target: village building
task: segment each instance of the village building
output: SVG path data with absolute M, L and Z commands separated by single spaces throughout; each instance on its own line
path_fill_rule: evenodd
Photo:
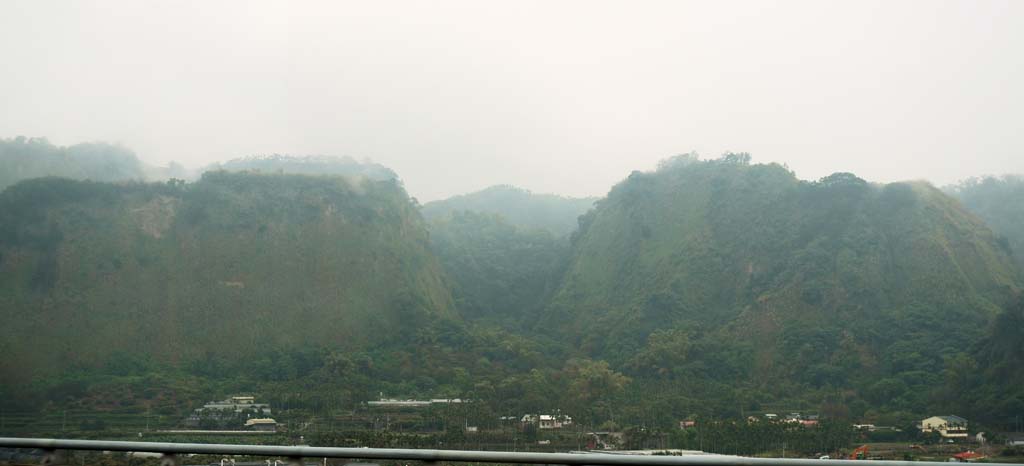
M 371 407 L 408 408 L 422 408 L 437 404 L 460 404 L 468 400 L 457 399 L 459 398 L 451 399 L 444 398 L 440 399 L 416 400 L 414 399 L 391 399 L 382 397 L 378 400 L 366 402 L 367 406 Z
M 202 409 L 228 411 L 232 411 L 236 413 L 240 413 L 247 410 L 255 410 L 269 415 L 271 412 L 270 405 L 265 403 L 256 403 L 254 396 L 233 396 L 225 400 L 219 401 L 212 401 L 205 404 Z
M 942 438 L 953 439 L 966 439 L 968 435 L 967 429 L 968 425 L 968 421 L 961 417 L 953 415 L 945 416 L 934 416 L 921 421 L 920 428 L 922 433 L 928 433 L 935 432 L 939 433 Z
M 799 419 L 800 424 L 806 427 L 816 427 L 819 423 L 819 415 L 806 415 Z
M 430 400 L 417 400 L 409 399 L 405 400 L 395 399 L 381 399 L 374 401 L 368 401 L 367 404 L 370 407 L 381 407 L 404 408 L 418 408 L 430 406 Z
M 975 462 L 982 459 L 986 459 L 986 455 L 970 450 L 956 454 L 955 453 L 952 457 L 953 460 L 959 462 Z
M 1006 440 L 1006 445 L 1011 446 L 1024 446 L 1024 433 L 1018 432 L 1007 432 L 1002 434 Z
M 521 423 L 524 425 L 536 425 L 538 429 L 560 429 L 572 424 L 572 418 L 567 415 L 528 414 L 521 417 Z
M 276 432 L 277 422 L 271 418 L 250 418 L 245 423 L 245 428 L 259 431 Z
M 219 425 L 224 428 L 232 424 L 236 427 L 241 425 L 241 420 L 247 417 L 252 418 L 268 417 L 272 412 L 270 405 L 266 403 L 256 403 L 254 396 L 233 396 L 224 400 L 218 401 L 211 401 L 196 409 L 183 421 L 185 425 L 192 428 L 199 427 L 204 424 L 211 425 Z

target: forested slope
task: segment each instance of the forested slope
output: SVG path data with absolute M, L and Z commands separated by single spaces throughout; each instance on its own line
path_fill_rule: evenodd
M 1019 264 L 1024 268 L 1024 177 L 1017 175 L 1008 175 L 1000 177 L 989 177 L 970 179 L 957 185 L 946 188 L 949 193 L 961 201 L 965 207 L 984 221 L 1001 237 L 1000 241 L 1012 250 Z
M 935 387 L 944 385 L 948 362 L 970 353 L 973 344 L 983 338 L 991 322 L 1020 290 L 1020 278 L 1009 252 L 991 231 L 953 199 L 926 183 L 870 184 L 850 174 L 836 174 L 816 182 L 804 182 L 779 165 L 750 165 L 746 154 L 728 154 L 719 160 L 701 161 L 687 155 L 670 160 L 654 173 L 634 172 L 583 218 L 573 241 L 572 259 L 563 281 L 538 329 L 553 329 L 580 347 L 583 354 L 607 359 L 630 374 L 649 380 L 675 381 L 664 387 L 693 394 L 694 386 L 720 386 L 720 390 L 742 407 L 744 400 L 818 399 L 843 388 L 839 411 L 922 411 L 954 403 Z
M 457 305 L 463 316 L 472 319 L 480 319 L 512 329 L 528 328 L 556 287 L 563 271 L 569 250 L 569 243 L 566 237 L 557 237 L 547 230 L 529 229 L 512 225 L 499 215 L 466 211 L 461 211 L 433 219 L 429 224 L 432 248 L 452 282 Z
M 39 375 L 79 367 L 101 369 L 126 358 L 204 369 L 230 366 L 276 351 L 321 347 L 354 350 L 392 341 L 408 341 L 431 321 L 456 318 L 451 297 L 438 263 L 428 249 L 428 235 L 418 212 L 396 181 L 357 181 L 339 178 L 207 172 L 198 183 L 138 184 L 118 185 L 47 178 L 22 182 L 0 193 L 0 319 L 5 323 L 0 333 L 0 370 L 5 380 L 27 380 Z

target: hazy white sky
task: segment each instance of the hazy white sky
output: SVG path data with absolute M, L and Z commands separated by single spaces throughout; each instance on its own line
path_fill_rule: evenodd
M 2 0 L 0 8 L 0 137 L 43 136 L 60 145 L 99 140 L 124 143 L 152 163 L 176 160 L 190 167 L 256 153 L 327 154 L 368 158 L 397 170 L 411 194 L 425 201 L 501 183 L 570 195 L 600 195 L 634 169 L 651 169 L 661 157 L 695 150 L 710 158 L 728 150 L 751 152 L 755 161 L 785 163 L 802 178 L 816 178 L 838 171 L 851 171 L 874 182 L 923 177 L 939 184 L 986 173 L 1024 172 L 1024 1 L 788 1 L 730 2 L 464 1 L 355 2 L 77 1 Z

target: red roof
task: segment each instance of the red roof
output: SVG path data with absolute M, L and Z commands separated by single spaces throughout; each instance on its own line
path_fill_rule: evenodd
M 973 451 L 968 451 L 955 454 L 954 453 L 953 457 L 961 460 L 974 460 L 986 457 L 985 455 L 977 453 Z

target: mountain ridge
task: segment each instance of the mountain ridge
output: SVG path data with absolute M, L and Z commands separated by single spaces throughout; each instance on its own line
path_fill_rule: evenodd
M 293 157 L 267 159 L 273 165 L 208 171 L 197 182 L 107 183 L 50 178 L 21 181 L 0 193 L 0 310 L 7 325 L 0 333 L 0 352 L 15 355 L 0 362 L 0 399 L 24 400 L 41 393 L 63 401 L 86 397 L 83 387 L 111 387 L 122 378 L 190 393 L 200 387 L 256 387 L 274 394 L 301 386 L 318 404 L 337 397 L 355 403 L 383 390 L 479 399 L 493 413 L 562 408 L 590 424 L 619 420 L 669 426 L 684 416 L 733 416 L 765 405 L 816 406 L 829 416 L 876 418 L 889 412 L 901 419 L 935 409 L 994 419 L 990 406 L 1024 406 L 1024 393 L 1003 378 L 1020 358 L 1013 331 L 1001 328 L 1018 321 L 1022 280 L 1009 246 L 962 203 L 924 182 L 873 184 L 846 172 L 807 182 L 780 164 L 754 165 L 745 153 L 705 161 L 691 154 L 667 159 L 653 172 L 634 172 L 598 201 L 554 198 L 561 234 L 535 223 L 518 224 L 493 209 L 507 193 L 527 200 L 510 211 L 529 216 L 536 194 L 506 186 L 474 208 L 417 206 L 396 177 L 360 176 L 361 166 L 339 174 L 288 174 Z M 987 378 L 972 385 L 961 382 L 972 366 Z
M 589 210 L 597 198 L 574 198 L 551 194 L 537 194 L 527 190 L 510 185 L 495 185 L 476 192 L 453 196 L 447 199 L 429 202 L 423 205 L 422 211 L 425 218 L 433 220 L 450 216 L 453 212 L 468 211 L 499 215 L 510 224 L 523 229 L 544 229 L 558 236 L 566 236 L 577 228 L 576 218 Z
M 691 360 L 656 349 L 667 344 L 690 349 L 723 341 L 737 353 L 725 380 L 739 381 L 780 394 L 788 390 L 807 391 L 826 386 L 851 387 L 866 401 L 872 380 L 896 377 L 910 370 L 941 370 L 943 358 L 969 352 L 971 344 L 983 337 L 987 325 L 1020 294 L 1020 273 L 990 230 L 954 200 L 932 186 L 920 182 L 873 185 L 850 174 L 839 173 L 815 182 L 803 182 L 779 165 L 750 165 L 746 154 L 729 154 L 718 160 L 703 161 L 689 156 L 671 161 L 654 173 L 635 172 L 581 219 L 567 273 L 538 328 L 573 339 L 589 357 L 606 358 L 635 376 L 653 376 L 650 367 L 691 377 L 716 358 L 712 352 Z M 948 341 L 942 348 L 914 349 L 921 361 L 907 367 L 895 366 L 892 355 L 936 339 Z M 892 409 L 921 409 L 933 402 L 926 397 L 896 402 Z M 932 376 L 909 384 L 928 393 Z M 645 360 L 646 370 L 635 365 Z

